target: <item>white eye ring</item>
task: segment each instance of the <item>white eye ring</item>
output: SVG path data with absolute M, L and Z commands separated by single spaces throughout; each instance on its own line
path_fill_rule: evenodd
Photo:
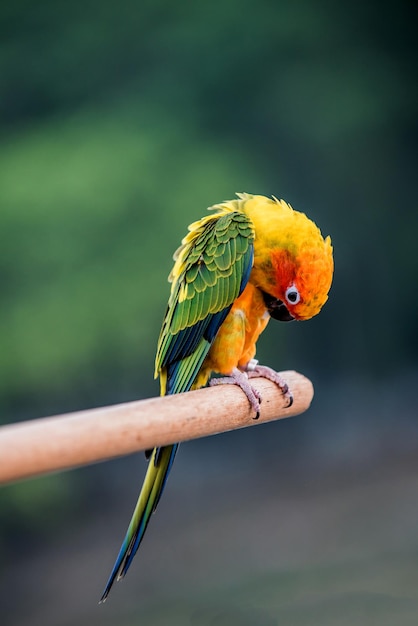
M 300 299 L 300 294 L 298 290 L 294 284 L 293 284 L 286 290 L 285 295 L 286 299 L 290 304 L 295 305 L 299 303 Z

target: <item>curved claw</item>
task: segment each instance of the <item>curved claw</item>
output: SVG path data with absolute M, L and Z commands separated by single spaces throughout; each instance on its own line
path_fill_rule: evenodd
M 254 388 L 250 384 L 248 379 L 249 377 L 247 373 L 240 370 L 235 367 L 232 371 L 230 376 L 212 379 L 209 383 L 210 387 L 221 384 L 234 384 L 240 387 L 245 394 L 250 404 L 251 408 L 255 411 L 256 415 L 253 419 L 258 419 L 260 415 L 260 406 L 262 399 L 261 394 Z
M 258 364 L 255 365 L 251 363 L 251 369 L 247 372 L 248 378 L 261 377 L 265 378 L 272 381 L 278 386 L 287 402 L 286 408 L 290 408 L 293 403 L 293 396 L 285 380 L 281 376 L 278 372 L 267 366 L 258 365 Z

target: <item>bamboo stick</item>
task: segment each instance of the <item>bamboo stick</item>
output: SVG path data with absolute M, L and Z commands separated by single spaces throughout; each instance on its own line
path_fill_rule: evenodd
M 251 383 L 262 395 L 260 418 L 255 420 L 246 397 L 238 387 L 233 385 L 221 385 L 177 395 L 148 399 L 23 422 L 0 427 L 0 484 L 47 473 L 76 467 L 171 443 L 193 439 L 296 415 L 305 411 L 313 399 L 313 386 L 310 380 L 295 371 L 281 372 L 293 394 L 295 402 L 287 409 L 282 394 L 275 384 L 263 378 L 252 379 Z

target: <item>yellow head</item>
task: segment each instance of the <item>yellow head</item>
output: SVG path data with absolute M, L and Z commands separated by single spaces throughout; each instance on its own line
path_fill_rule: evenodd
M 288 319 L 305 320 L 310 319 L 318 313 L 328 298 L 328 293 L 331 286 L 334 266 L 331 241 L 329 236 L 324 239 L 318 227 L 303 213 L 294 210 L 285 201 L 275 199 L 271 200 L 262 196 L 246 196 L 244 210 L 251 218 L 254 224 L 256 236 L 254 246 L 254 264 L 250 281 L 262 290 L 265 295 L 267 307 L 274 318 L 276 310 L 278 319 Z M 289 315 L 283 315 L 283 304 Z

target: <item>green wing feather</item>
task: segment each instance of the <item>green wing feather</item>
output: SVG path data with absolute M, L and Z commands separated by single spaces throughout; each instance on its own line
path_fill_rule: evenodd
M 190 231 L 175 254 L 175 264 L 170 277 L 172 285 L 169 301 L 158 344 L 155 368 L 155 376 L 161 375 L 162 394 L 187 391 L 194 383 L 198 372 L 217 332 L 233 303 L 247 283 L 252 264 L 254 232 L 250 219 L 242 212 L 224 210 L 213 215 L 206 217 L 190 226 Z

